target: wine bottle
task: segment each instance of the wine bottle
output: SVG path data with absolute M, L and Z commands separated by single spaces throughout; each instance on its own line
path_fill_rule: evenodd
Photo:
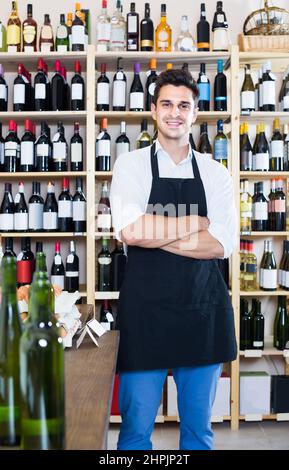
M 20 167 L 20 141 L 17 136 L 17 125 L 14 120 L 9 120 L 9 128 L 8 133 L 5 139 L 4 148 L 4 171 L 10 173 L 19 171 Z
M 207 123 L 205 122 L 200 125 L 200 139 L 198 147 L 198 152 L 208 155 L 210 157 L 212 157 L 212 148 L 209 140 L 207 127 Z
M 68 28 L 65 22 L 65 16 L 64 14 L 60 14 L 60 21 L 58 27 L 57 25 L 56 36 L 55 47 L 57 52 L 64 52 L 64 53 L 69 51 L 69 33 Z
M 79 133 L 79 123 L 75 121 L 74 126 L 74 134 L 71 139 L 70 144 L 71 167 L 71 171 L 82 171 L 83 169 L 83 140 Z
M 278 273 L 278 283 L 279 287 L 285 289 L 286 283 L 286 265 L 288 261 L 289 246 L 289 242 L 287 240 L 283 240 L 283 252 L 279 266 Z
M 33 134 L 33 124 L 29 119 L 25 119 L 25 131 L 21 139 L 20 150 L 20 170 L 23 172 L 29 172 L 34 171 L 34 164 L 35 160 L 34 151 L 35 136 Z
M 255 89 L 251 75 L 250 66 L 248 63 L 245 67 L 245 75 L 244 80 L 241 91 L 241 113 L 250 113 L 251 111 L 255 111 Z
M 265 131 L 265 127 L 263 123 L 262 123 L 260 124 L 259 125 L 259 132 L 258 139 L 256 139 L 256 144 L 255 151 L 253 150 L 253 156 L 254 154 L 255 152 L 255 158 L 253 157 L 253 163 L 255 163 L 255 167 L 253 167 L 253 170 L 262 171 L 268 171 L 269 169 L 269 146 L 266 138 Z
M 67 81 L 67 73 L 66 68 L 62 66 L 60 72 L 61 76 L 63 77 L 64 85 L 63 107 L 63 110 L 69 110 L 70 108 L 70 103 L 71 99 L 70 92 L 70 88 Z
M 101 74 L 97 81 L 97 96 L 96 107 L 97 111 L 108 111 L 109 109 L 109 90 L 110 82 L 107 76 L 106 75 L 106 64 L 102 62 L 101 67 Z
M 31 245 L 30 238 L 26 237 L 21 238 L 21 251 L 17 257 L 17 286 L 18 288 L 27 284 L 31 284 L 34 270 L 34 256 L 31 250 Z
M 144 92 L 140 77 L 140 64 L 135 62 L 134 67 L 134 76 L 132 84 L 130 90 L 130 111 L 143 111 L 144 109 Z
M 45 65 L 43 59 L 38 59 L 37 69 L 38 71 L 34 79 L 34 94 L 35 92 L 34 99 L 35 111 L 48 111 L 48 107 L 47 84 L 47 78 L 45 72 Z
M 275 210 L 275 206 L 274 199 L 275 201 L 276 184 L 276 180 L 274 179 L 272 179 L 270 184 L 271 188 L 270 192 L 268 196 L 268 227 L 269 231 L 274 231 L 275 229 L 275 218 L 274 214 Z
M 245 181 L 241 181 L 241 185 L 240 206 L 240 232 L 243 233 L 251 232 L 252 226 L 252 197 L 250 193 L 249 192 L 249 181 L 247 180 L 243 180 Z
M 283 184 L 284 184 L 282 179 L 277 179 L 276 182 L 276 190 L 274 200 L 274 229 L 272 230 L 281 231 L 286 231 L 286 198 L 285 194 L 283 190 Z
M 280 131 L 280 122 L 279 118 L 275 118 L 273 122 L 273 135 L 271 139 L 270 149 L 269 166 L 270 171 L 283 171 L 284 146 L 284 143 L 282 135 Z
M 5 190 L 3 198 L 0 209 L 0 232 L 9 232 L 14 230 L 14 203 L 12 195 L 12 185 L 9 183 L 5 183 Z
M 263 98 L 262 107 L 262 111 L 275 111 L 276 95 L 275 97 L 276 92 L 275 87 L 275 81 L 276 81 L 275 77 L 271 72 L 271 62 L 269 61 L 264 64 L 264 66 L 262 78 L 262 94 Z
M 127 258 L 124 252 L 123 245 L 120 241 L 116 241 L 115 248 L 113 252 L 111 253 L 112 261 L 112 272 L 111 270 L 112 276 L 111 285 L 113 291 L 120 291 L 124 278 Z
M 287 112 L 289 111 L 289 67 L 288 65 L 287 71 L 285 84 L 282 99 L 282 111 Z
M 272 241 L 268 240 L 264 240 L 264 253 L 261 261 L 260 268 L 260 286 L 262 290 L 273 291 L 277 289 L 277 269 L 276 262 L 274 254 L 272 250 Z
M 3 172 L 4 170 L 4 162 L 5 150 L 4 152 L 5 147 L 5 143 L 4 139 L 2 135 L 2 123 L 0 123 L 0 172 Z
M 40 32 L 39 43 L 39 51 L 43 53 L 48 53 L 54 51 L 54 41 L 53 30 L 51 25 L 50 18 L 49 14 L 45 14 L 44 17 L 44 23 L 41 28 Z
M 246 250 L 247 252 L 245 257 L 244 284 L 244 290 L 247 291 L 255 291 L 257 288 L 257 258 L 253 251 L 254 249 L 254 242 L 251 240 L 247 240 L 246 245 Z
M 126 44 L 126 23 L 124 18 L 122 14 L 122 9 L 121 0 L 116 0 L 116 9 L 111 18 L 111 27 L 110 38 L 109 51 L 124 51 Z
M 137 149 L 144 148 L 148 146 L 152 145 L 152 139 L 148 132 L 148 124 L 147 119 L 143 119 L 141 123 L 141 132 L 137 139 Z
M 63 111 L 65 108 L 65 83 L 63 78 L 61 74 L 61 64 L 59 60 L 56 60 L 55 65 L 55 73 L 51 81 L 51 107 L 52 111 Z
M 264 63 L 261 69 L 259 69 L 258 76 L 259 88 L 258 105 L 258 109 L 255 110 L 262 111 L 263 111 L 263 85 L 262 81 L 263 73 Z
M 98 231 L 103 232 L 110 232 L 112 228 L 111 210 L 110 205 L 109 196 L 108 181 L 103 181 L 102 186 L 101 197 L 98 205 L 97 212 L 98 216 L 97 217 L 97 227 Z
M 114 329 L 114 323 L 115 325 L 114 317 L 112 311 L 111 305 L 110 305 L 108 300 L 104 299 L 101 306 L 100 313 L 100 322 L 103 327 L 106 331 L 110 331 Z
M 53 232 L 58 230 L 58 205 L 56 200 L 55 193 L 54 184 L 51 182 L 49 182 L 47 188 L 47 196 L 44 204 L 43 211 L 43 227 L 44 231 L 49 231 Z
M 193 37 L 189 31 L 188 16 L 186 15 L 182 15 L 181 18 L 181 29 L 180 33 L 177 38 L 174 49 L 177 51 L 192 52 L 196 52 L 197 48 L 196 50 L 195 42 Z
M 141 22 L 140 25 L 140 50 L 143 51 L 153 51 L 154 45 L 154 27 L 152 19 L 150 17 L 150 5 L 149 3 L 145 3 L 145 10 L 144 17 Z
M 198 103 L 198 107 L 200 111 L 209 111 L 210 109 L 210 82 L 206 75 L 206 64 L 201 62 L 200 66 L 199 79 L 198 77 L 197 83 L 199 90 L 200 93 Z
M 1 385 L 0 390 L 0 427 L 1 431 L 0 438 L 0 445 L 5 446 L 15 446 L 20 444 L 20 438 L 21 416 L 20 409 L 21 405 L 20 386 L 20 374 L 19 351 L 21 328 L 20 318 L 18 312 L 16 284 L 16 261 L 14 256 L 5 256 L 1 262 L 1 281 L 0 328 L 0 381 Z
M 66 262 L 65 283 L 65 290 L 69 292 L 72 292 L 79 291 L 79 259 L 76 253 L 75 245 L 75 241 L 70 241 L 70 251 L 67 258 Z
M 13 238 L 9 237 L 7 238 L 5 238 L 5 251 L 3 255 L 3 257 L 11 256 L 15 258 L 15 263 L 16 261 L 16 255 L 13 248 Z M 15 279 L 15 283 L 16 285 L 16 281 Z
M 68 146 L 65 137 L 64 132 L 64 127 L 62 122 L 58 122 L 58 127 L 57 132 L 54 136 L 52 140 L 53 146 L 53 152 L 52 156 L 53 162 L 53 171 L 67 171 L 68 151 Z
M 254 183 L 254 194 L 252 200 L 253 206 L 252 227 L 252 231 L 266 231 L 268 228 L 268 202 L 263 193 L 263 181 L 258 183 Z
M 228 163 L 228 141 L 226 136 L 223 131 L 223 120 L 219 119 L 217 123 L 217 134 L 214 140 L 214 159 L 220 163 L 222 163 L 227 169 Z
M 123 153 L 128 153 L 130 150 L 130 142 L 126 134 L 126 123 L 125 121 L 121 121 L 120 126 L 120 135 L 117 137 L 116 142 L 116 158 L 117 158 Z
M 245 266 L 246 266 L 245 262 L 247 251 L 247 249 L 246 240 L 242 239 L 240 239 L 240 291 L 243 291 L 245 286 L 244 280 L 245 270 Z
M 154 94 L 156 83 L 158 76 L 156 70 L 156 59 L 151 59 L 150 62 L 150 70 L 146 83 L 146 111 L 151 111 L 151 105 L 153 101 Z
M 72 12 L 68 12 L 70 13 L 67 13 L 67 17 L 66 24 L 68 30 L 69 46 L 69 51 L 72 51 L 72 30 L 73 16 Z
M 99 292 L 107 291 L 111 291 L 111 277 L 112 261 L 111 256 L 108 245 L 108 238 L 102 237 L 102 248 L 98 255 L 97 263 L 98 265 L 98 285 L 97 287 Z
M 284 171 L 288 171 L 289 169 L 289 134 L 288 132 L 284 140 L 284 162 L 283 160 Z
M 36 162 L 36 171 L 41 172 L 48 172 L 50 168 L 51 152 L 49 139 L 47 133 L 47 127 L 48 127 L 46 122 L 41 122 L 41 132 L 35 144 Z
M 81 65 L 79 61 L 75 61 L 74 70 L 75 70 L 75 74 L 72 79 L 71 82 L 71 106 L 70 106 L 72 111 L 81 111 L 85 109 L 84 101 L 85 97 L 85 86 L 83 77 L 81 75 Z
M 100 14 L 97 18 L 96 25 L 96 52 L 105 52 L 109 50 L 110 36 L 111 29 L 110 18 L 107 12 L 107 0 L 102 0 L 102 9 Z
M 261 303 L 257 298 L 256 301 L 256 312 L 253 318 L 253 335 L 252 348 L 255 349 L 263 350 L 264 348 L 264 317 L 262 313 L 261 312 Z
M 110 136 L 107 131 L 107 118 L 102 118 L 100 126 L 100 132 L 97 137 L 96 144 L 96 171 L 111 171 L 111 140 Z
M 273 344 L 275 348 L 279 350 L 283 350 L 289 347 L 287 343 L 289 339 L 289 324 L 288 315 L 286 307 L 286 296 L 278 296 L 278 304 L 275 316 L 274 323 L 274 329 Z
M 198 51 L 209 51 L 210 49 L 210 29 L 209 24 L 206 19 L 205 3 L 201 3 L 200 9 L 201 9 L 200 17 L 200 21 L 197 24 L 197 47 Z
M 18 74 L 14 81 L 13 90 L 13 111 L 25 111 L 27 105 L 26 103 L 28 99 L 27 92 L 27 80 L 24 75 L 24 69 L 23 64 L 19 64 L 18 67 Z
M 27 19 L 23 22 L 22 29 L 22 48 L 23 52 L 32 53 L 37 51 L 37 24 L 35 20 L 33 18 L 33 8 L 32 4 L 28 4 L 27 7 Z
M 242 351 L 253 348 L 252 347 L 251 340 L 252 336 L 251 327 L 252 323 L 252 319 L 249 311 L 248 302 L 246 299 L 241 298 L 240 309 L 240 350 Z
M 227 81 L 226 76 L 223 72 L 223 64 L 222 60 L 218 60 L 218 65 L 217 74 L 215 78 L 214 85 L 214 110 L 217 111 L 227 111 Z
M 59 286 L 62 290 L 64 290 L 65 282 L 65 271 L 64 266 L 61 255 L 60 248 L 60 242 L 56 242 L 55 245 L 55 253 L 53 263 L 51 269 L 51 284 Z
M 58 225 L 59 231 L 64 232 L 72 232 L 73 228 L 73 222 L 72 201 L 72 197 L 69 190 L 69 182 L 68 178 L 64 177 L 62 181 L 62 191 L 59 196 L 58 203 Z
M 32 182 L 32 195 L 29 201 L 29 230 L 32 231 L 38 232 L 43 230 L 43 219 L 44 201 L 41 195 L 41 187 L 40 182 Z
M 65 448 L 65 418 L 64 395 L 64 350 L 54 316 L 51 285 L 47 277 L 45 255 L 37 252 L 37 270 L 39 274 L 35 276 L 29 297 L 29 307 L 30 321 L 21 338 L 20 347 L 20 368 L 26 373 L 21 375 L 22 409 L 22 423 L 26 424 L 22 427 L 21 448 L 25 450 L 53 450 Z
M 3 112 L 3 111 L 6 112 L 7 111 L 8 99 L 8 86 L 4 77 L 4 69 L 2 64 L 0 64 L 0 111 Z
M 14 230 L 18 232 L 24 232 L 28 230 L 28 210 L 25 198 L 24 191 L 24 183 L 21 181 L 18 186 L 18 192 L 15 197 L 14 204 L 15 204 L 14 213 Z
M 212 27 L 213 35 L 213 51 L 221 52 L 222 51 L 229 51 L 230 41 L 228 31 L 228 25 L 225 13 L 223 12 L 222 1 L 217 1 L 216 13 L 215 11 Z
M 127 15 L 127 32 L 126 36 L 127 38 L 127 42 L 126 47 L 127 51 L 138 51 L 139 49 L 139 15 L 135 10 L 135 4 L 133 1 L 130 5 L 130 11 Z
M 75 8 L 75 15 L 72 23 L 71 30 L 71 50 L 74 51 L 84 51 L 85 49 L 85 26 L 83 20 L 81 16 L 81 8 L 80 3 L 76 3 Z
M 170 26 L 169 26 L 167 22 L 166 11 L 166 4 L 161 4 L 161 19 L 156 29 L 155 36 L 155 50 L 158 52 L 170 52 L 172 49 L 172 31 Z
M 126 99 L 127 81 L 126 76 L 120 64 L 121 58 L 118 58 L 117 63 L 117 70 L 114 76 L 113 81 L 113 111 L 125 111 L 126 109 Z
M 251 144 L 248 134 L 249 129 L 248 122 L 244 122 L 242 125 L 242 135 L 240 141 L 240 170 L 243 171 L 252 171 L 253 167 L 252 145 Z
M 12 9 L 7 25 L 7 49 L 8 53 L 13 53 L 21 51 L 21 22 L 18 15 L 18 10 L 17 1 L 12 1 Z
M 0 52 L 7 52 L 7 33 L 6 29 L 4 25 L 0 19 Z
M 195 150 L 196 150 L 196 146 L 194 140 L 192 132 L 190 132 L 189 135 L 189 142 L 191 146 L 192 149 Z M 156 130 L 156 137 L 154 134 L 153 139 L 153 141 L 155 141 L 157 137 L 157 128 Z
M 73 216 L 73 232 L 78 234 L 78 232 L 82 233 L 86 232 L 86 199 L 83 192 L 82 186 L 82 178 L 78 177 L 76 179 L 76 192 L 73 198 L 72 204 Z

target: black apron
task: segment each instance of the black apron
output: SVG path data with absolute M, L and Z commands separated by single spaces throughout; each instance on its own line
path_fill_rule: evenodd
M 173 254 L 160 249 L 148 249 L 135 246 L 128 246 L 128 257 L 125 276 L 120 293 L 117 316 L 117 327 L 120 331 L 120 343 L 117 371 L 148 370 L 203 365 L 230 361 L 235 359 L 237 351 L 236 346 L 233 311 L 228 291 L 218 266 L 217 260 L 200 260 Z M 207 216 L 207 206 L 204 188 L 193 151 L 192 152 L 192 162 L 194 178 L 159 178 L 158 162 L 154 144 L 151 149 L 152 186 L 148 205 L 159 204 L 163 206 L 174 204 L 178 217 L 178 204 L 186 204 L 186 215 L 190 215 L 190 204 L 198 204 L 198 216 Z M 154 213 L 147 207 L 147 213 Z

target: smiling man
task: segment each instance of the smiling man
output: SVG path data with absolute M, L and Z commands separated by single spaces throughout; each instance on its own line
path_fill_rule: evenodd
M 197 116 L 198 89 L 189 72 L 173 69 L 160 74 L 157 80 L 152 107 L 152 118 L 157 121 L 158 137 L 152 146 L 121 155 L 115 163 L 110 197 L 114 227 L 119 237 L 127 246 L 128 260 L 124 282 L 121 289 L 118 307 L 117 324 L 120 331 L 120 346 L 118 360 L 120 379 L 119 402 L 122 420 L 118 444 L 120 450 L 148 450 L 152 448 L 151 436 L 168 370 L 172 371 L 177 388 L 180 423 L 180 450 L 213 449 L 213 439 L 210 420 L 218 380 L 224 363 L 236 358 L 236 345 L 233 314 L 230 298 L 224 281 L 218 267 L 217 259 L 230 257 L 236 243 L 236 216 L 231 176 L 222 165 L 193 150 L 189 142 L 190 129 Z

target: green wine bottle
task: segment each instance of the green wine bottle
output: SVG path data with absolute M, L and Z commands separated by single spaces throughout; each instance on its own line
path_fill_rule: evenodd
M 261 302 L 258 300 L 256 300 L 256 310 L 255 314 L 253 318 L 253 349 L 258 349 L 263 350 L 264 348 L 264 317 L 262 313 L 261 312 Z
M 143 148 L 151 145 L 152 143 L 152 139 L 149 133 L 148 132 L 148 124 L 147 119 L 143 119 L 141 125 L 141 132 L 137 140 L 137 149 Z
M 1 266 L 1 284 L 2 294 L 0 313 L 0 445 L 10 446 L 19 445 L 20 441 L 20 376 L 19 353 L 19 346 L 21 334 L 21 322 L 18 312 L 16 286 L 16 259 L 12 256 L 7 256 L 2 259 Z
M 7 33 L 6 29 L 1 21 L 0 22 L 0 52 L 7 52 Z
M 64 14 L 60 14 L 60 22 L 58 26 L 57 25 L 56 38 L 56 51 L 59 52 L 68 52 L 69 50 L 69 31 L 67 26 L 65 22 L 65 16 Z
M 240 350 L 252 349 L 251 338 L 252 337 L 251 330 L 251 323 L 252 325 L 251 317 L 248 306 L 248 301 L 242 298 L 241 297 L 240 312 Z
M 287 341 L 289 341 L 289 323 L 288 316 L 286 308 L 286 297 L 281 295 L 278 299 L 278 304 L 274 322 L 274 339 L 273 346 L 279 350 L 283 350 L 287 347 Z
M 65 419 L 64 396 L 64 352 L 61 339 L 53 317 L 51 303 L 51 285 L 47 278 L 45 270 L 45 255 L 37 252 L 36 259 L 36 272 L 30 289 L 29 302 L 29 309 L 30 321 L 21 338 L 20 347 L 20 367 L 21 373 L 20 378 L 22 401 L 22 422 L 21 445 L 22 449 L 41 450 L 47 450 L 64 449 L 65 443 Z
M 223 131 L 223 120 L 219 119 L 217 123 L 217 135 L 215 136 L 214 143 L 214 159 L 220 163 L 222 163 L 227 169 L 228 163 L 228 141 L 226 136 Z

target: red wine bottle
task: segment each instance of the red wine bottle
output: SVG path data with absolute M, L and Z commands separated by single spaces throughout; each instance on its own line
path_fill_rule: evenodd
M 38 232 L 43 230 L 43 219 L 44 201 L 40 193 L 41 187 L 40 182 L 32 182 L 32 195 L 29 200 L 29 231 L 34 231 Z
M 131 9 L 129 13 L 127 15 L 127 48 L 126 46 L 127 51 L 138 51 L 139 49 L 139 14 L 135 12 L 135 4 L 134 2 L 130 4 Z
M 30 172 L 34 171 L 35 165 L 34 167 L 35 162 L 34 149 L 35 137 L 33 133 L 33 123 L 29 119 L 25 119 L 25 131 L 22 137 L 20 147 L 20 171 L 25 172 Z
M 50 168 L 51 150 L 48 136 L 47 131 L 47 127 L 48 127 L 46 122 L 41 122 L 41 132 L 35 144 L 36 164 L 36 171 L 41 172 L 48 172 Z
M 18 74 L 14 81 L 13 90 L 13 111 L 25 111 L 27 106 L 26 102 L 28 98 L 27 93 L 27 80 L 25 76 L 24 75 L 24 68 L 23 64 L 20 63 L 18 66 Z
M 85 86 L 83 77 L 81 75 L 81 65 L 79 61 L 76 61 L 74 66 L 75 74 L 72 78 L 71 83 L 71 110 L 74 111 L 81 111 L 85 109 L 84 103 L 85 97 Z
M 74 134 L 71 139 L 70 143 L 71 171 L 82 171 L 83 169 L 83 140 L 79 133 L 79 123 L 75 121 L 74 126 Z
M 140 77 L 140 63 L 135 63 L 134 66 L 134 76 L 132 84 L 130 90 L 130 101 L 129 110 L 132 111 L 144 111 L 144 92 Z
M 156 70 L 156 59 L 151 59 L 150 62 L 150 72 L 147 79 L 146 86 L 146 111 L 150 111 L 151 110 L 151 106 L 153 99 L 156 82 L 158 76 Z
M 126 76 L 120 64 L 120 62 L 121 58 L 118 58 L 117 63 L 117 70 L 114 76 L 113 81 L 113 100 L 112 107 L 113 111 L 125 111 L 126 109 L 126 97 L 127 81 Z
M 51 270 L 51 284 L 59 286 L 63 291 L 64 287 L 65 279 L 65 274 L 64 265 L 61 257 L 60 248 L 60 242 L 56 242 L 55 245 L 55 254 Z
M 28 210 L 25 198 L 24 191 L 24 184 L 23 182 L 19 182 L 18 188 L 18 192 L 15 197 L 14 204 L 15 204 L 14 213 L 14 230 L 18 232 L 24 232 L 28 230 Z
M 7 111 L 8 99 L 8 86 L 4 77 L 4 69 L 2 64 L 0 64 L 0 110 L 1 112 L 5 112 Z
M 217 111 L 227 111 L 227 80 L 225 75 L 223 72 L 223 64 L 222 60 L 218 60 L 218 72 L 215 78 L 214 87 L 214 110 Z
M 4 171 L 10 173 L 19 171 L 20 167 L 20 141 L 17 135 L 17 125 L 14 120 L 9 120 L 9 128 L 8 133 L 5 139 L 4 150 Z
M 45 66 L 44 62 L 42 58 L 38 59 L 37 69 L 38 71 L 34 79 L 34 99 L 35 111 L 49 111 L 48 105 L 47 88 L 47 77 L 45 73 Z
M 210 27 L 208 22 L 206 19 L 205 3 L 201 3 L 201 13 L 200 20 L 197 24 L 197 47 L 198 51 L 209 51 L 210 49 Z
M 65 289 L 69 292 L 74 292 L 79 290 L 79 259 L 76 253 L 75 247 L 75 243 L 74 241 L 70 241 L 70 251 L 67 258 L 66 262 L 65 285 Z
M 67 166 L 68 146 L 65 137 L 64 131 L 64 127 L 62 122 L 58 122 L 58 129 L 52 140 L 53 142 L 53 153 L 52 157 L 53 161 L 53 171 L 67 171 Z
M 106 74 L 106 64 L 102 62 L 101 67 L 101 74 L 97 81 L 97 92 L 96 107 L 97 111 L 108 111 L 109 109 L 109 94 L 110 82 Z
M 61 74 L 61 64 L 59 60 L 56 60 L 55 65 L 55 73 L 51 81 L 51 107 L 52 111 L 61 111 L 65 110 L 64 106 L 65 102 L 65 84 L 64 79 Z
M 4 170 L 4 164 L 5 146 L 5 141 L 2 135 L 2 123 L 0 123 L 0 172 L 3 172 Z
M 55 194 L 54 184 L 51 182 L 49 182 L 47 188 L 47 196 L 44 204 L 43 213 L 43 227 L 44 231 L 54 232 L 58 230 L 58 206 Z
M 111 254 L 112 260 L 112 279 L 111 283 L 113 292 L 114 291 L 120 291 L 121 286 L 123 282 L 124 277 L 127 258 L 125 254 L 124 253 L 123 245 L 120 241 L 116 241 L 116 245 L 114 250 Z
M 111 305 L 107 299 L 104 299 L 102 305 L 101 304 L 100 315 L 100 322 L 103 327 L 106 331 L 110 331 L 115 329 L 115 322 Z
M 96 171 L 111 171 L 111 140 L 110 136 L 107 131 L 107 118 L 103 118 L 101 121 L 100 132 L 97 137 L 96 146 Z
M 61 67 L 61 71 L 60 71 L 62 78 L 63 76 L 64 84 L 64 89 L 63 106 L 63 110 L 69 110 L 70 108 L 70 88 L 67 82 L 67 72 L 65 67 Z
M 21 251 L 17 257 L 17 286 L 18 288 L 27 284 L 31 284 L 34 270 L 34 266 L 35 262 L 33 252 L 32 254 L 31 247 L 30 238 L 26 237 L 21 239 Z
M 73 228 L 73 224 L 72 201 L 72 197 L 69 190 L 69 182 L 68 178 L 63 178 L 62 183 L 62 191 L 60 194 L 58 201 L 58 225 L 59 231 L 64 232 L 72 232 Z
M 86 232 L 86 199 L 83 193 L 82 184 L 82 178 L 78 177 L 76 179 L 76 192 L 73 198 L 72 206 L 73 208 L 73 232 L 77 233 L 78 232 L 82 232 L 82 233 Z
M 5 183 L 5 190 L 3 198 L 0 209 L 0 232 L 9 232 L 14 230 L 14 203 L 12 195 L 12 185 L 9 183 Z

